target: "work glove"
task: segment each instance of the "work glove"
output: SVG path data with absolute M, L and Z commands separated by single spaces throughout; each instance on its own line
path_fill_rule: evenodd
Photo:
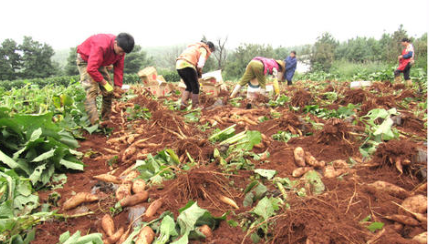
M 112 93 L 113 92 L 113 88 L 107 81 L 103 80 L 101 84 L 108 93 Z

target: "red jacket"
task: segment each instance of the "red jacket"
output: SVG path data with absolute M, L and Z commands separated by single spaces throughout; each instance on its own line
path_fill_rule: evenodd
M 77 53 L 81 54 L 82 59 L 88 63 L 87 67 L 87 71 L 90 76 L 97 82 L 101 82 L 103 80 L 103 76 L 101 74 L 98 70 L 101 66 L 105 66 L 114 65 L 114 85 L 122 87 L 123 82 L 124 59 L 125 55 L 116 55 L 114 51 L 114 43 L 116 36 L 111 34 L 98 34 L 90 37 L 77 47 Z

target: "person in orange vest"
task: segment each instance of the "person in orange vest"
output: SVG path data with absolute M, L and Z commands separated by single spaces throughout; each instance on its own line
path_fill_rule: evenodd
M 398 56 L 398 60 L 399 64 L 398 68 L 394 71 L 395 80 L 396 84 L 401 82 L 400 73 L 404 73 L 404 78 L 406 82 L 407 86 L 412 86 L 412 82 L 410 78 L 410 71 L 411 67 L 414 62 L 414 48 L 409 39 L 407 38 L 403 38 L 401 42 L 401 44 L 404 48 L 400 56 Z
M 247 84 L 253 88 L 259 88 L 259 94 L 266 96 L 266 75 L 274 75 L 276 83 L 278 79 L 278 72 L 280 72 L 282 76 L 285 69 L 285 62 L 282 60 L 277 60 L 269 58 L 261 57 L 256 57 L 251 60 L 247 66 L 244 74 L 237 85 L 235 87 L 233 91 L 230 96 L 230 98 L 234 98 L 243 86 Z M 256 78 L 259 84 L 252 84 L 251 81 Z M 278 91 L 275 92 L 278 93 Z
M 199 96 L 200 86 L 197 78 L 201 78 L 203 68 L 207 60 L 210 56 L 212 52 L 216 51 L 214 44 L 209 41 L 202 41 L 197 43 L 189 45 L 176 60 L 176 69 L 179 75 L 185 83 L 186 87 L 185 91 L 181 95 L 181 100 L 180 109 L 182 110 L 187 107 L 187 102 L 191 97 L 192 103 L 192 108 L 197 108 L 199 104 Z

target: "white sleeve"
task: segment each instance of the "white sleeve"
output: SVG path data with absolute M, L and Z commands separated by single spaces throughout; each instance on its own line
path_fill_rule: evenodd
M 207 52 L 205 48 L 200 48 L 200 52 L 201 54 L 197 64 L 198 69 L 199 68 L 203 68 L 205 64 L 206 60 Z

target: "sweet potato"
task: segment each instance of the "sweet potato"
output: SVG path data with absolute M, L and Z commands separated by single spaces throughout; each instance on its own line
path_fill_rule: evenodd
M 401 206 L 398 210 L 398 213 L 404 215 L 410 215 L 407 211 L 403 209 L 404 208 L 412 212 L 417 213 L 425 213 L 427 210 L 428 205 L 427 201 L 427 197 L 419 194 L 419 195 L 412 196 L 405 199 L 402 203 L 402 209 Z
M 387 193 L 390 195 L 396 196 L 402 199 L 410 196 L 410 193 L 404 189 L 400 187 L 395 185 L 388 182 L 382 181 L 377 181 L 367 185 L 369 186 L 369 187 L 377 191 L 382 191 Z
M 145 191 L 146 184 L 145 180 L 141 179 L 138 179 L 134 181 L 132 185 L 132 191 L 135 193 L 140 193 L 144 191 Z
M 80 192 L 73 196 L 69 199 L 63 204 L 63 209 L 66 210 L 72 209 L 83 203 L 97 201 L 98 199 L 98 197 L 89 193 L 84 192 Z
M 317 159 L 308 152 L 305 152 L 305 162 L 306 162 L 308 166 L 309 165 L 316 168 L 321 168 L 325 166 L 325 162 L 324 161 L 320 161 L 316 160 Z
M 412 240 L 416 241 L 422 244 L 426 244 L 428 243 L 427 240 L 427 232 L 423 232 L 423 233 L 417 235 L 412 238 Z
M 134 179 L 140 175 L 139 171 L 135 170 L 132 171 L 126 175 L 126 176 L 123 180 L 124 183 L 129 183 L 133 181 Z
M 412 226 L 416 226 L 420 225 L 420 222 L 413 218 L 408 216 L 402 215 L 392 215 L 390 216 L 386 216 L 385 218 L 402 224 Z
M 123 236 L 124 232 L 124 228 L 122 226 L 120 229 L 111 236 L 105 239 L 104 239 L 103 243 L 106 244 L 113 244 L 117 243 L 118 240 Z
M 338 159 L 340 160 L 335 160 L 332 162 L 332 166 L 333 165 L 335 169 L 342 168 L 348 168 L 348 165 L 346 161 L 342 160 Z
M 296 165 L 300 167 L 304 167 L 305 165 L 305 155 L 304 150 L 300 147 L 296 147 L 294 150 L 294 157 Z
M 222 202 L 234 207 L 234 208 L 239 209 L 239 208 L 235 201 L 225 196 L 221 196 L 219 199 L 221 200 L 219 201 L 223 201 Z
M 128 147 L 124 152 L 122 157 L 122 161 L 124 162 L 131 156 L 136 153 L 137 149 L 138 148 L 134 145 L 132 145 Z
M 123 207 L 127 207 L 136 205 L 147 200 L 149 196 L 149 192 L 145 191 L 144 192 L 133 195 L 127 196 L 119 201 L 120 205 Z
M 201 233 L 205 235 L 206 238 L 210 238 L 212 236 L 212 232 L 211 228 L 207 225 L 202 225 L 202 226 L 197 229 L 201 232 Z
M 150 218 L 153 217 L 157 210 L 161 207 L 163 203 L 163 199 L 161 198 L 156 200 L 151 203 L 146 211 L 146 217 Z
M 124 183 L 120 185 L 116 191 L 115 196 L 116 194 L 116 199 L 119 201 L 126 197 L 131 195 L 131 191 L 132 185 L 131 183 Z
M 109 237 L 113 235 L 115 231 L 115 228 L 113 219 L 109 214 L 105 214 L 102 219 L 101 221 L 101 225 L 103 230 L 107 235 Z
M 155 235 L 154 231 L 148 226 L 144 226 L 146 227 L 142 228 L 137 237 L 136 244 L 150 244 L 153 242 Z
M 329 178 L 335 178 L 341 175 L 342 174 L 347 173 L 347 169 L 342 168 L 338 169 L 336 169 L 331 165 L 329 165 L 324 168 L 324 177 Z
M 122 182 L 122 180 L 117 177 L 113 175 L 105 174 L 101 174 L 99 175 L 93 176 L 93 178 L 101 181 L 114 183 L 117 184 L 121 184 Z
M 301 168 L 297 168 L 292 172 L 292 176 L 296 178 L 300 177 L 306 173 L 307 172 L 313 169 L 313 167 L 299 167 Z

